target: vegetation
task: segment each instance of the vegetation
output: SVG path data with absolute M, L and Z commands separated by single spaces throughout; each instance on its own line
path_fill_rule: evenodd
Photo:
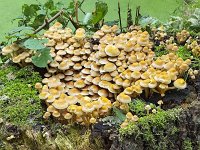
M 122 9 L 123 3 L 118 2 L 118 18 L 108 21 L 109 5 L 104 1 L 96 1 L 92 10 L 85 9 L 86 1 L 75 0 L 70 2 L 48 0 L 44 3 L 26 4 L 22 5 L 22 15 L 15 19 L 18 27 L 7 34 L 6 39 L 1 45 L 0 68 L 0 148 L 9 149 L 50 149 L 72 149 L 82 150 L 102 149 L 105 145 L 97 138 L 91 139 L 93 133 L 101 132 L 102 139 L 109 141 L 119 139 L 122 144 L 125 140 L 142 141 L 145 149 L 175 149 L 174 141 L 183 130 L 176 123 L 183 121 L 196 125 L 195 121 L 183 120 L 185 114 L 190 112 L 189 104 L 183 100 L 177 108 L 173 102 L 150 100 L 156 96 L 164 98 L 173 94 L 174 90 L 185 90 L 188 97 L 193 93 L 196 98 L 199 93 L 200 48 L 200 19 L 199 1 L 185 1 L 184 7 L 179 10 L 178 16 L 172 16 L 166 24 L 154 17 L 144 15 L 141 7 L 137 6 L 134 18 L 132 12 L 131 2 L 127 3 L 128 7 L 127 11 L 126 24 L 122 23 L 124 19 Z M 188 132 L 187 138 L 179 143 L 182 149 L 193 149 L 199 141 L 193 141 Z M 28 127 L 37 127 L 43 132 L 39 132 L 32 128 L 23 128 Z M 185 13 L 185 18 L 180 16 Z M 183 108 L 188 108 L 187 113 Z M 73 26 L 72 30 L 67 26 Z M 196 114 L 195 108 L 192 114 Z M 10 128 L 15 129 L 10 132 Z
M 30 66 L 25 67 L 21 69 L 15 66 L 6 66 L 2 65 L 0 71 L 0 84 L 1 82 L 0 91 L 0 118 L 4 118 L 3 119 L 16 125 L 35 125 L 42 122 L 42 119 L 43 109 L 41 105 L 41 102 L 37 95 L 37 91 L 34 88 L 34 84 L 39 81 L 41 80 L 41 78 L 38 72 L 34 72 L 32 67 Z

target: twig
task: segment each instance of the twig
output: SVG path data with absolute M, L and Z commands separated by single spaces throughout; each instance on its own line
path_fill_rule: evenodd
M 120 24 L 120 28 L 121 32 L 123 31 L 122 28 L 122 24 L 121 15 L 120 4 L 118 0 L 118 12 Z
M 79 23 L 78 16 L 78 8 L 79 8 L 77 0 L 75 0 L 75 13 L 76 19 L 76 23 Z
M 56 19 L 63 13 L 63 9 L 61 10 L 49 20 L 45 19 L 43 25 L 42 25 L 36 29 L 33 33 L 34 34 L 35 34 L 39 32 L 48 25 Z M 19 43 L 32 37 L 30 36 L 27 37 L 16 41 L 16 43 Z
M 42 25 L 37 29 L 34 31 L 34 34 L 38 33 L 40 31 L 52 22 L 60 16 L 63 12 L 63 10 L 60 11 L 49 20 L 45 20 L 43 24 L 44 25 Z

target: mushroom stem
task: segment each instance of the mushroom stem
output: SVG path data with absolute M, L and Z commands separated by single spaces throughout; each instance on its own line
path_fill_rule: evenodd
M 148 88 L 144 88 L 145 93 L 145 97 L 148 98 L 149 94 L 149 89 Z

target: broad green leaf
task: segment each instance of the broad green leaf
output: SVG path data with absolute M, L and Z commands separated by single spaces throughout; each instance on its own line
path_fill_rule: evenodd
M 33 28 L 31 27 L 19 26 L 21 27 L 17 27 L 13 29 L 9 32 L 9 34 L 13 34 L 19 32 L 26 30 L 33 31 Z
M 113 110 L 115 114 L 115 115 L 119 120 L 123 122 L 126 118 L 125 114 L 123 114 L 121 110 L 115 107 L 114 106 Z
M 41 9 L 40 8 L 39 5 L 35 4 L 31 4 L 31 5 L 24 4 L 22 7 L 23 14 L 27 17 L 31 17 L 35 16 L 37 11 Z
M 41 50 L 36 54 L 36 55 L 32 57 L 32 63 L 36 66 L 42 68 L 43 68 L 47 67 L 48 61 L 52 61 L 52 57 L 50 55 L 50 49 L 49 48 L 45 48 Z
M 29 39 L 24 42 L 24 46 L 28 49 L 37 50 L 41 50 L 41 51 L 46 47 L 43 45 L 49 41 L 46 39 Z
M 99 1 L 95 3 L 96 10 L 95 8 L 95 10 L 92 14 L 92 16 L 89 16 L 89 13 L 88 16 L 83 17 L 88 19 L 85 19 L 88 21 L 86 22 L 85 20 L 85 24 L 96 24 L 98 23 L 104 18 L 108 11 L 108 7 L 106 3 Z

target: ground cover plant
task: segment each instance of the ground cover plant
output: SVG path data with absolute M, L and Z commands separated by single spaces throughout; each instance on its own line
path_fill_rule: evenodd
M 86 12 L 84 8 L 85 1 L 71 1 L 68 6 L 62 2 L 55 2 L 50 0 L 43 4 L 25 4 L 22 9 L 23 17 L 17 18 L 18 27 L 7 34 L 6 41 L 2 42 L 0 61 L 1 68 L 0 75 L 1 88 L 0 95 L 0 147 L 4 149 L 44 149 L 48 148 L 55 149 L 198 149 L 200 145 L 199 136 L 199 110 L 200 80 L 199 75 L 200 63 L 199 14 L 198 1 L 187 2 L 182 6 L 188 9 L 179 10 L 179 14 L 187 14 L 187 17 L 172 16 L 166 24 L 157 19 L 143 14 L 139 5 L 134 13 L 128 2 L 127 14 L 125 23 L 121 10 L 122 5 L 119 1 L 116 6 L 118 18 L 109 22 L 105 19 L 109 12 L 108 4 L 103 1 L 96 1 L 92 11 Z M 82 136 L 86 140 L 80 140 Z M 82 19 L 79 14 L 83 15 Z

